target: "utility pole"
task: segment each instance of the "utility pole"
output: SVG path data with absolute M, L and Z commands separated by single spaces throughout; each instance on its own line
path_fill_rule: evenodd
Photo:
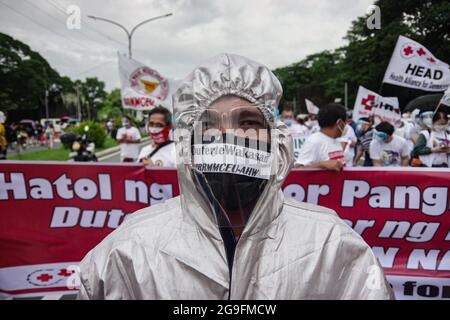
M 48 90 L 46 87 L 44 101 L 45 105 L 46 117 L 46 119 L 49 119 L 49 115 L 48 102 Z
M 294 94 L 293 103 L 293 110 L 294 114 L 295 114 L 297 110 L 296 105 L 296 98 Z
M 45 109 L 46 119 L 49 119 L 48 99 L 49 92 L 48 91 L 47 79 L 47 75 L 45 67 L 43 67 L 44 81 L 44 86 L 45 90 L 44 101 Z
M 76 88 L 77 98 L 77 107 L 78 119 L 81 123 L 82 118 L 81 109 L 80 101 L 79 84 L 77 83 L 75 87 Z
M 173 15 L 172 13 L 168 13 L 168 14 L 150 18 L 143 21 L 133 27 L 130 32 L 126 27 L 125 27 L 121 24 L 115 21 L 108 19 L 94 16 L 90 15 L 88 17 L 95 20 L 98 20 L 110 23 L 115 25 L 121 28 L 126 33 L 128 40 L 128 56 L 131 60 L 132 56 L 132 38 L 136 30 L 141 26 L 152 21 L 163 18 L 168 17 Z M 143 118 L 142 111 L 136 111 L 136 118 L 141 119 Z
M 170 13 L 164 15 L 151 18 L 145 20 L 133 27 L 130 32 L 126 27 L 125 27 L 121 24 L 115 21 L 108 19 L 94 16 L 90 15 L 88 17 L 95 20 L 99 20 L 113 24 L 119 27 L 123 30 L 124 30 L 127 36 L 128 40 L 128 55 L 131 60 L 132 56 L 132 38 L 135 31 L 141 26 L 149 22 L 159 19 L 171 16 L 174 14 Z

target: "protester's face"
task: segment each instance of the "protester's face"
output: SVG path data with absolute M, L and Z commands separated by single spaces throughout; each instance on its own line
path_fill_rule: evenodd
M 447 126 L 448 124 L 448 120 L 446 118 L 442 118 L 440 119 L 435 122 L 434 121 L 434 125 L 438 125 Z
M 280 118 L 289 128 L 294 122 L 294 115 L 293 111 L 289 110 L 286 110 L 285 112 L 284 110 L 280 116 Z
M 148 126 L 152 128 L 164 128 L 166 125 L 165 119 L 165 115 L 164 115 L 160 113 L 155 113 L 151 115 L 148 121 Z
M 195 167 L 202 175 L 208 184 L 212 193 L 217 200 L 227 213 L 231 224 L 240 227 L 244 225 L 253 206 L 264 189 L 271 173 L 272 159 L 270 152 L 271 148 L 269 132 L 270 127 L 263 114 L 257 106 L 243 99 L 232 96 L 227 96 L 221 98 L 210 105 L 200 116 L 199 120 L 194 124 L 193 147 L 193 163 Z M 258 175 L 252 176 L 233 171 L 235 167 L 246 168 L 257 168 Z M 216 169 L 205 169 L 212 164 L 222 164 Z M 247 157 L 247 154 L 259 154 L 257 158 Z M 237 149 L 238 153 L 228 151 Z M 222 142 L 230 146 L 225 148 Z M 224 222 L 218 221 L 219 226 Z M 199 174 L 197 179 L 202 179 Z
M 362 130 L 365 132 L 369 130 L 370 128 L 370 124 L 368 123 L 362 123 L 361 126 Z
M 336 128 L 338 133 L 337 138 L 345 135 L 347 130 L 346 123 L 347 122 L 341 119 L 338 119 L 336 123 Z
M 294 115 L 293 111 L 289 110 L 290 111 L 282 111 L 282 113 L 280 117 L 282 120 L 287 119 L 292 119 L 292 120 L 294 119 Z
M 421 117 L 421 120 L 422 124 L 428 127 L 431 127 L 432 123 L 432 116 L 425 116 Z
M 433 130 L 437 132 L 444 132 L 447 130 L 448 126 L 448 119 L 446 118 L 441 118 L 433 123 Z
M 122 118 L 122 125 L 125 127 L 130 127 L 131 125 L 131 124 L 128 118 Z
M 269 142 L 269 126 L 264 116 L 257 106 L 244 99 L 236 97 L 224 97 L 215 102 L 201 115 L 199 123 L 196 125 L 196 129 L 199 129 L 197 125 L 201 125 L 201 129 L 204 134 L 207 130 L 209 134 L 214 134 L 214 131 L 222 133 L 230 133 L 242 137 L 246 137 L 255 140 L 259 140 L 265 142 Z

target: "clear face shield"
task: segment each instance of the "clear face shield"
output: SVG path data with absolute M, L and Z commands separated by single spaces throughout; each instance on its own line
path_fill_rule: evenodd
M 257 106 L 251 104 L 238 106 L 223 105 L 219 103 L 203 111 L 194 124 L 191 139 L 191 166 L 198 189 L 211 205 L 219 227 L 243 228 L 265 188 L 273 172 L 274 163 L 273 146 L 270 125 L 261 111 Z

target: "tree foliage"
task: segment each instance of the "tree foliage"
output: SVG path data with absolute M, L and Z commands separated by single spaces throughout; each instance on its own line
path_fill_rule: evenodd
M 348 83 L 349 101 L 349 107 L 353 106 L 359 84 L 386 96 L 398 96 L 402 108 L 411 100 L 416 97 L 428 93 L 423 91 L 382 84 L 383 77 L 399 35 L 403 35 L 421 43 L 426 47 L 439 59 L 450 64 L 450 2 L 437 0 L 431 1 L 409 0 L 400 1 L 378 0 L 373 3 L 381 8 L 381 29 L 368 30 L 366 22 L 370 14 L 358 18 L 354 21 L 345 38 L 347 45 L 332 51 L 324 51 L 307 57 L 301 61 L 285 67 L 273 70 L 282 82 L 285 90 L 285 100 L 292 101 L 302 88 L 313 85 L 323 85 L 326 89 L 326 98 L 330 100 L 337 98 L 344 99 L 344 84 Z
M 83 118 L 94 119 L 97 111 L 101 108 L 107 95 L 104 82 L 94 78 L 72 81 L 68 76 L 62 76 L 50 66 L 46 59 L 22 42 L 0 32 L 0 109 L 7 112 L 10 121 L 16 121 L 26 118 L 37 119 L 45 117 L 45 95 L 48 90 L 49 117 L 59 117 L 65 115 L 71 115 L 76 116 L 78 111 L 78 103 L 80 103 L 81 111 Z

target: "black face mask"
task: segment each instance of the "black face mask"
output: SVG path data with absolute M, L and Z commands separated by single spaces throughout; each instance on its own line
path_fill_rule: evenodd
M 259 197 L 263 192 L 268 180 L 238 174 L 228 173 L 215 173 L 204 172 L 204 173 L 193 171 L 202 190 L 205 191 L 208 197 L 213 196 L 224 210 L 236 210 L 245 208 L 255 204 Z M 244 146 L 252 145 L 249 138 L 240 139 Z M 226 140 L 226 133 L 222 137 L 224 142 Z M 270 145 L 266 146 L 268 152 L 270 152 Z M 211 141 L 206 142 L 210 143 Z
M 256 202 L 256 201 L 262 193 L 267 183 L 267 180 L 235 174 L 227 173 L 203 173 L 204 176 L 212 192 L 214 197 L 225 210 L 236 210 L 242 208 L 246 208 Z

